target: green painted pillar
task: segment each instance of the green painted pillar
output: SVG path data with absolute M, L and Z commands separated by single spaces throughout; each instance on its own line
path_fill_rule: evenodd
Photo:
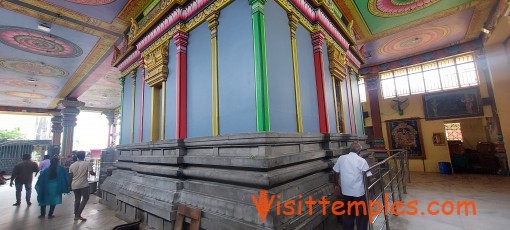
M 124 112 L 123 106 L 125 86 L 125 77 L 127 76 L 124 76 L 120 78 L 120 82 L 122 86 L 121 98 L 120 103 L 120 110 L 119 115 L 120 121 L 119 128 L 121 129 L 119 133 L 120 133 L 119 140 L 119 144 L 123 144 L 120 142 L 122 142 L 123 132 L 124 134 L 125 130 L 122 130 L 123 116 L 123 110 Z
M 248 0 L 252 8 L 252 25 L 253 29 L 255 73 L 256 91 L 257 120 L 257 131 L 261 132 L 270 131 L 269 109 L 268 96 L 267 69 L 265 35 L 265 29 L 264 24 L 265 24 L 263 11 L 266 0 Z

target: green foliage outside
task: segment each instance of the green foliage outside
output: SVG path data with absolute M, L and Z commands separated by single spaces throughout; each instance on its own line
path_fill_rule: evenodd
M 0 140 L 13 139 L 24 139 L 25 137 L 25 135 L 21 132 L 19 127 L 9 130 L 6 129 L 0 130 Z

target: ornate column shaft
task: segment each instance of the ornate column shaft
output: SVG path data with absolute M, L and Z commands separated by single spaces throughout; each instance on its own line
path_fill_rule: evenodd
M 80 112 L 79 108 L 85 105 L 85 103 L 75 100 L 63 100 L 59 102 L 64 108 L 61 112 L 63 116 L 63 123 L 62 121 L 63 129 L 63 140 L 61 152 L 62 158 L 65 159 L 71 152 L 73 148 L 74 132 L 74 128 L 77 123 L 77 116 Z
M 112 147 L 115 146 L 115 139 L 114 135 L 116 131 L 116 123 L 119 114 L 114 110 L 111 110 L 101 113 L 107 116 L 105 117 L 107 118 L 109 127 L 108 132 L 108 140 L 107 145 L 108 147 Z
M 140 101 L 140 110 L 139 108 L 140 113 L 139 128 L 139 132 L 138 141 L 141 142 L 143 141 L 143 130 L 144 110 L 144 91 L 145 74 L 144 59 L 142 58 L 140 58 L 138 62 L 140 63 L 141 75 L 141 81 L 140 88 L 141 86 Z
M 124 111 L 123 104 L 124 104 L 125 82 L 125 77 L 127 76 L 124 76 L 120 78 L 120 82 L 122 87 L 121 99 L 120 104 L 120 109 L 119 114 L 120 122 L 119 126 L 122 127 Z M 122 140 L 123 134 L 125 131 L 126 130 L 121 130 L 119 140 L 119 144 Z
M 51 155 L 58 154 L 59 154 L 60 150 L 61 140 L 61 135 L 63 131 L 62 120 L 63 118 L 61 113 L 59 112 L 55 112 L 51 114 L 53 117 L 51 119 L 52 125 L 51 129 L 52 135 L 52 144 L 53 148 L 51 154 L 50 152 Z
M 297 28 L 298 18 L 294 12 L 289 12 L 288 14 L 289 24 L 291 39 L 292 59 L 293 65 L 294 89 L 295 96 L 296 110 L 297 132 L 302 133 L 303 132 L 302 117 L 301 106 L 300 93 L 299 78 L 298 59 L 297 52 L 296 37 L 295 33 Z
M 338 46 L 337 46 L 331 42 L 327 42 L 327 49 L 329 64 L 329 69 L 331 74 L 331 78 L 333 89 L 333 93 L 334 97 L 333 97 L 335 113 L 336 132 L 342 133 L 345 132 L 344 122 L 345 122 L 343 114 L 342 100 L 341 91 L 337 92 L 337 88 L 341 90 L 341 86 L 337 87 L 338 83 L 334 80 L 337 79 L 341 82 L 346 79 L 346 55 L 344 51 Z M 338 93 L 340 97 L 340 101 L 338 101 L 336 95 Z M 340 111 L 340 116 L 338 115 Z
M 255 74 L 256 94 L 257 116 L 257 131 L 261 132 L 266 131 L 270 131 L 270 124 L 268 95 L 267 76 L 266 44 L 265 43 L 265 23 L 263 10 L 266 0 L 248 0 L 252 8 L 252 21 L 254 48 Z
M 219 135 L 219 117 L 218 94 L 218 62 L 217 39 L 217 28 L 219 23 L 218 21 L 219 13 L 215 12 L 208 17 L 207 20 L 209 23 L 208 27 L 211 31 L 211 47 L 212 73 L 211 72 L 212 83 L 212 135 L 215 136 Z
M 130 143 L 134 143 L 134 138 L 135 120 L 134 121 L 135 114 L 136 88 L 136 69 L 135 69 L 131 72 L 132 82 L 132 93 L 131 104 L 132 102 L 131 111 L 131 128 L 130 139 Z
M 368 97 L 370 109 L 370 116 L 372 120 L 372 126 L 374 135 L 373 137 L 374 149 L 385 149 L 382 127 L 380 112 L 379 101 L 379 91 L 380 87 L 378 73 L 372 74 L 366 76 L 365 79 L 368 93 Z
M 177 108 L 176 113 L 176 139 L 183 139 L 187 137 L 187 72 L 187 56 L 188 34 L 182 31 L 177 31 L 174 36 L 175 44 L 177 48 L 176 61 L 176 87 L 177 95 L 176 102 Z
M 323 51 L 322 46 L 324 42 L 324 36 L 320 30 L 312 33 L 312 40 L 314 55 L 315 76 L 316 84 L 317 95 L 318 105 L 319 121 L 320 133 L 328 133 L 330 132 L 328 116 L 327 111 L 327 100 L 325 86 L 326 86 L 325 79 L 324 65 L 323 56 Z
M 168 74 L 168 50 L 169 42 L 165 42 L 150 52 L 144 55 L 145 65 L 147 73 L 145 80 L 152 90 L 151 105 L 151 126 L 150 141 L 160 140 L 159 139 L 163 140 L 165 136 L 165 117 L 166 81 Z M 160 115 L 160 110 L 161 112 L 161 118 Z

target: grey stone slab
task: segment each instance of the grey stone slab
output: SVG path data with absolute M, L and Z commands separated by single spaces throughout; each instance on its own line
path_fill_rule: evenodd
M 320 200 L 323 196 L 330 200 L 334 199 L 331 168 L 338 156 L 348 152 L 348 145 L 354 141 L 364 143 L 365 138 L 347 134 L 337 134 L 255 133 L 247 134 L 150 142 L 118 146 L 120 154 L 115 166 L 119 168 L 101 184 L 106 202 L 116 202 L 122 216 L 132 218 L 142 214 L 154 229 L 167 229 L 173 223 L 178 205 L 182 204 L 202 209 L 201 228 L 208 229 L 310 229 L 325 228 L 332 225 L 331 218 L 321 214 L 322 207 L 314 207 L 314 215 L 310 217 L 304 214 L 292 216 L 277 215 L 277 202 L 272 204 L 266 222 L 262 223 L 259 217 L 252 197 L 257 198 L 261 188 L 267 189 L 270 195 L 280 196 L 275 200 L 282 203 L 291 199 L 297 200 L 310 196 L 315 200 Z M 306 208 L 302 207 L 301 211 L 305 213 Z

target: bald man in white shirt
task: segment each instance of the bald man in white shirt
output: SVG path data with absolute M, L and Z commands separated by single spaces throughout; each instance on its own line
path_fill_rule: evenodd
M 361 151 L 362 147 L 359 143 L 355 142 L 351 144 L 349 154 L 340 156 L 333 168 L 335 172 L 335 190 L 338 194 L 342 190 L 342 194 L 344 203 L 344 207 L 349 207 L 348 202 L 359 202 L 361 201 L 366 202 L 363 180 L 363 173 L 369 169 L 369 166 L 366 160 L 358 155 Z M 368 227 L 368 215 L 363 212 L 363 207 L 360 205 L 354 205 L 350 207 L 350 213 L 347 209 L 343 217 L 343 230 L 354 230 L 354 225 L 356 222 L 356 230 L 366 230 Z M 359 215 L 356 215 L 355 207 L 359 209 Z M 367 176 L 371 176 L 371 172 L 367 172 Z

